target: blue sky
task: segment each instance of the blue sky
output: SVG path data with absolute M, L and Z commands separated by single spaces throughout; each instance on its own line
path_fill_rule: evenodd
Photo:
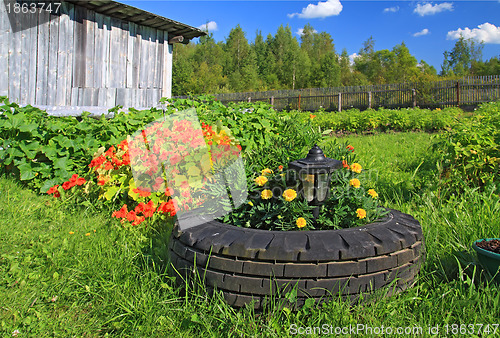
M 270 33 L 274 35 L 281 24 L 290 26 L 295 36 L 300 40 L 300 29 L 309 22 L 318 32 L 324 31 L 329 33 L 333 38 L 336 50 L 340 54 L 345 47 L 350 55 L 355 55 L 362 47 L 364 41 L 373 35 L 376 50 L 392 48 L 403 41 L 418 61 L 423 60 L 440 71 L 443 58 L 443 52 L 452 49 L 461 32 L 465 37 L 485 41 L 483 52 L 483 61 L 500 55 L 500 0 L 480 1 L 437 1 L 431 2 L 409 1 L 359 1 L 335 0 L 313 1 L 170 1 L 163 0 L 146 1 L 118 1 L 196 27 L 200 27 L 207 24 L 216 41 L 224 41 L 232 28 L 239 24 L 246 33 L 246 37 L 250 42 L 254 40 L 256 31 L 260 30 L 265 37 Z

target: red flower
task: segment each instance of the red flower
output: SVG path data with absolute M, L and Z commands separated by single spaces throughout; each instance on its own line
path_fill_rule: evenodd
M 156 207 L 154 205 L 153 201 L 149 201 L 147 205 L 146 206 L 143 211 L 143 215 L 146 217 L 152 217 L 156 209 Z
M 165 192 L 165 196 L 169 196 L 168 197 L 173 195 L 174 192 L 172 188 L 168 187 L 167 187 Z
M 143 212 L 146 206 L 146 204 L 142 202 L 141 202 L 136 206 L 135 211 L 138 214 Z
M 348 150 L 352 152 L 354 152 L 354 147 L 351 145 L 349 145 L 345 148 Z
M 143 222 L 145 219 L 145 217 L 144 216 L 140 216 L 139 218 L 138 216 L 132 224 L 132 226 L 136 226 Z
M 147 197 L 151 195 L 151 192 L 146 190 L 141 190 L 138 188 L 137 188 L 132 191 L 138 194 L 142 197 Z
M 84 184 L 86 182 L 85 178 L 81 177 L 79 177 L 76 181 L 76 185 L 80 186 Z
M 47 194 L 52 194 L 59 191 L 57 189 L 59 185 L 56 185 L 50 188 L 49 189 L 47 192 Z
M 113 164 L 110 162 L 106 162 L 104 168 L 105 170 L 109 170 L 114 168 Z
M 57 191 L 54 193 L 54 197 L 57 198 L 61 197 L 60 196 L 60 192 L 58 191 Z
M 348 161 L 342 160 L 343 168 L 345 168 L 349 169 L 350 168 L 347 162 Z
M 63 189 L 66 190 L 71 189 L 69 188 L 73 187 L 73 184 L 69 181 L 65 182 L 62 185 Z
M 69 182 L 73 183 L 77 181 L 78 177 L 78 176 L 77 174 L 73 174 L 69 181 Z
M 126 217 L 128 213 L 127 206 L 125 203 L 119 211 L 117 211 L 113 212 L 112 217 L 121 218 L 122 218 Z
M 115 150 L 115 148 L 116 147 L 112 146 L 105 152 L 105 156 L 106 155 L 110 157 L 114 157 L 113 156 Z
M 130 211 L 126 216 L 126 217 L 128 221 L 132 221 L 136 220 L 137 216 L 135 212 L 134 211 Z

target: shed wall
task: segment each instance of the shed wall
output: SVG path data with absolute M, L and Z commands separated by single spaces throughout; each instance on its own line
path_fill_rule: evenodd
M 159 98 L 171 96 L 172 47 L 168 45 L 168 32 L 105 16 L 85 8 L 65 2 L 62 3 L 60 16 L 49 14 L 45 12 L 22 14 L 15 14 L 12 28 L 4 1 L 0 1 L 0 96 L 8 96 L 10 100 L 23 104 L 50 106 L 89 106 L 112 107 L 119 105 L 126 107 L 146 107 L 157 106 Z

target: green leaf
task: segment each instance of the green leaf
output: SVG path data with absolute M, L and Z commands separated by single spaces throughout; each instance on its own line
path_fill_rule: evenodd
M 119 187 L 117 186 L 112 186 L 106 189 L 108 190 L 104 193 L 104 196 L 108 201 L 112 199 L 119 190 Z
M 38 124 L 32 123 L 34 124 L 26 124 L 19 127 L 19 130 L 22 132 L 30 132 L 30 133 L 38 128 Z
M 21 149 L 26 155 L 28 159 L 34 159 L 40 146 L 39 142 L 35 141 L 36 142 L 27 142 L 29 143 L 24 142 L 20 142 L 19 145 L 19 146 Z
M 31 163 L 27 163 L 23 164 L 18 167 L 20 171 L 20 179 L 23 180 L 29 180 L 33 179 L 36 175 L 36 173 L 33 169 Z
M 55 179 L 46 180 L 42 185 L 40 189 L 40 193 L 46 193 L 50 187 L 52 187 L 60 182 L 58 181 L 60 180 L 53 178 Z

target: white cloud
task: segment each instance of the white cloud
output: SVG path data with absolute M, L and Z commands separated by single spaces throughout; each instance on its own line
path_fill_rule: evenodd
M 421 31 L 413 34 L 414 37 L 417 37 L 426 35 L 430 34 L 430 31 L 426 28 Z
M 354 64 L 354 60 L 360 56 L 361 55 L 356 54 L 358 53 L 354 53 L 350 55 L 349 56 L 350 64 L 352 65 Z
M 217 23 L 215 21 L 211 21 L 207 23 L 199 26 L 197 28 L 202 30 L 211 32 L 212 31 L 217 31 L 218 29 Z
M 297 32 L 295 33 L 298 34 L 300 36 L 304 35 L 303 34 L 304 29 L 303 28 L 299 28 Z M 313 32 L 314 33 L 318 33 L 318 31 L 314 29 Z
M 414 9 L 414 13 L 416 13 L 421 16 L 429 15 L 433 15 L 440 12 L 448 10 L 451 11 L 453 10 L 453 5 L 452 3 L 444 2 L 444 3 L 433 5 L 431 3 L 417 4 L 416 8 Z
M 480 25 L 476 28 L 471 29 L 467 27 L 463 29 L 460 28 L 454 31 L 449 31 L 447 34 L 447 39 L 450 40 L 458 39 L 461 35 L 466 39 L 471 38 L 479 42 L 483 41 L 485 43 L 500 44 L 500 26 L 498 27 L 487 22 Z
M 397 6 L 393 7 L 385 8 L 383 11 L 384 13 L 393 12 L 393 13 L 399 11 L 399 6 Z
M 328 0 L 324 2 L 318 2 L 318 5 L 313 4 L 309 4 L 307 7 L 303 8 L 301 13 L 296 13 L 288 14 L 288 17 L 292 18 L 296 16 L 300 18 L 310 19 L 315 18 L 322 18 L 339 15 L 343 8 L 343 7 L 339 0 Z

